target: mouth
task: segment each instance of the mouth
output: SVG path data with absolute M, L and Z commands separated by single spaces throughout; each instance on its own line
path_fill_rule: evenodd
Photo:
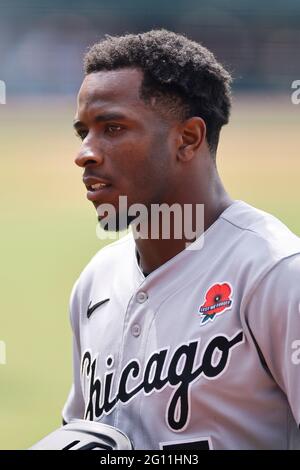
M 100 202 L 103 196 L 112 189 L 112 185 L 108 182 L 96 177 L 83 177 L 83 181 L 87 189 L 87 199 L 94 202 Z
M 103 189 L 109 187 L 110 185 L 103 183 L 95 183 L 97 184 L 89 185 L 87 187 L 88 191 L 95 192 L 101 189 Z

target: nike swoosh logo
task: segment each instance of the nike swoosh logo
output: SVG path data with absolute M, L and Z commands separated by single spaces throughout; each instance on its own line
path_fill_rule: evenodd
M 110 300 L 109 298 L 106 299 L 101 301 L 97 303 L 92 306 L 91 305 L 92 301 L 91 300 L 88 306 L 87 313 L 87 319 L 88 317 L 89 319 L 92 314 L 97 308 Z

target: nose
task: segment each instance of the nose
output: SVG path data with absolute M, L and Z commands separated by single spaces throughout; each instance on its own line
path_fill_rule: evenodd
M 83 145 L 82 146 L 79 152 L 74 161 L 76 165 L 83 168 L 90 164 L 101 164 L 103 161 L 103 159 L 99 152 L 95 152 L 91 147 L 92 146 Z

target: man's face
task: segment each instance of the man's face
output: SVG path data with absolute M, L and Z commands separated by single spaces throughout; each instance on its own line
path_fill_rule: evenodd
M 96 208 L 105 203 L 113 204 L 118 214 L 119 196 L 127 196 L 127 206 L 137 203 L 144 204 L 149 210 L 151 203 L 169 202 L 169 198 L 173 196 L 172 177 L 175 173 L 174 142 L 171 131 L 171 126 L 167 119 L 163 119 L 155 109 L 140 98 L 140 89 L 143 77 L 142 72 L 136 69 L 126 68 L 113 71 L 103 71 L 87 75 L 82 84 L 78 97 L 78 105 L 74 125 L 82 140 L 82 146 L 75 160 L 76 164 L 84 169 L 83 179 L 88 189 L 87 198 L 93 202 Z M 107 186 L 97 189 L 96 183 L 107 183 Z M 127 218 L 126 226 L 131 221 Z

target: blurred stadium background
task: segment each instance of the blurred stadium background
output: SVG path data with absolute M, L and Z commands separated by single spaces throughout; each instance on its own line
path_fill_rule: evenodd
M 218 159 L 219 170 L 232 197 L 246 201 L 278 216 L 300 236 L 299 197 L 299 139 L 300 107 L 291 103 L 291 82 L 300 78 L 300 4 L 298 0 L 273 1 L 249 0 L 172 0 L 167 1 L 87 0 L 26 0 L 0 0 L 0 79 L 6 82 L 8 103 L 0 105 L 1 211 L 1 252 L 0 340 L 5 341 L 7 365 L 0 364 L 0 449 L 26 448 L 60 425 L 60 413 L 71 383 L 71 336 L 68 317 L 68 301 L 72 284 L 86 263 L 101 246 L 95 232 L 96 220 L 93 208 L 86 200 L 80 172 L 73 164 L 73 158 L 79 145 L 71 128 L 77 91 L 82 78 L 82 56 L 87 47 L 106 34 L 143 31 L 155 27 L 164 27 L 183 33 L 211 48 L 221 62 L 231 70 L 235 78 L 232 123 L 223 130 Z

